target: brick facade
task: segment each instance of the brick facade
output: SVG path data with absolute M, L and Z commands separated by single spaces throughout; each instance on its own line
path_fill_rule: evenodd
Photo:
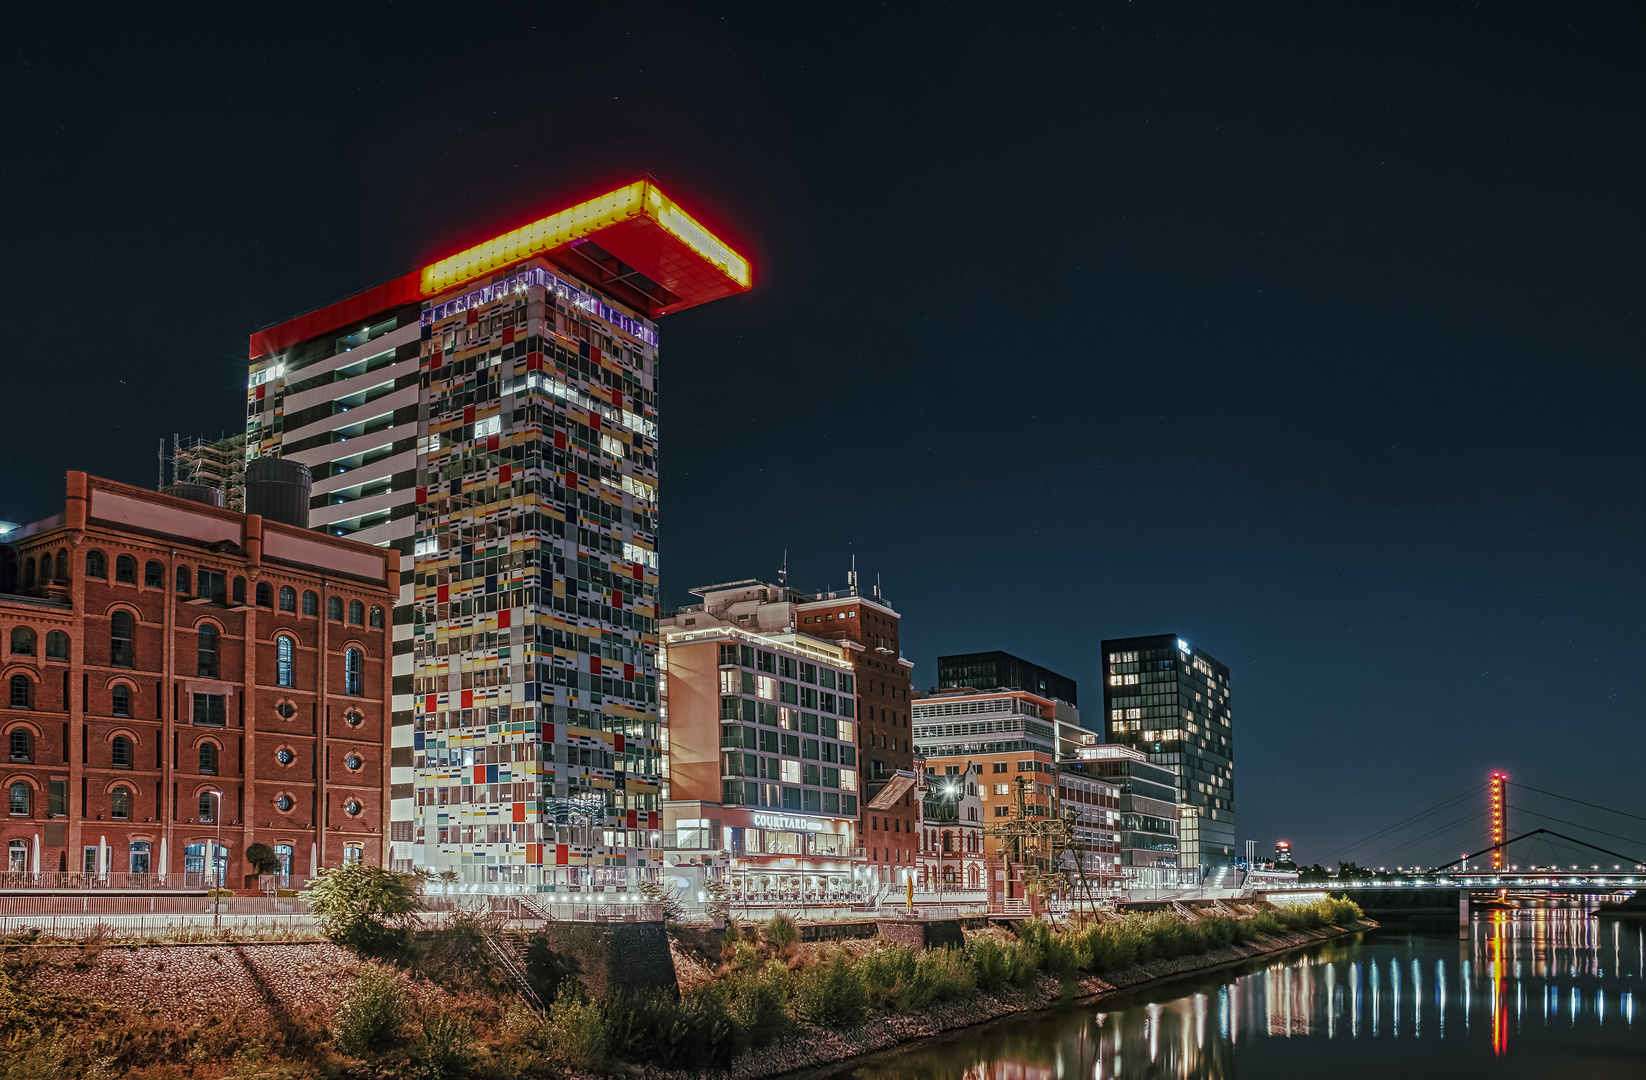
M 294 876 L 356 856 L 373 865 L 386 864 L 390 655 L 389 623 L 398 583 L 393 552 L 71 472 L 65 511 L 15 534 L 0 566 L 0 724 L 5 736 L 7 816 L 0 823 L 8 870 L 127 873 L 148 871 L 203 871 L 220 823 L 229 885 L 252 872 L 243 855 L 250 843 L 265 843 L 287 856 Z

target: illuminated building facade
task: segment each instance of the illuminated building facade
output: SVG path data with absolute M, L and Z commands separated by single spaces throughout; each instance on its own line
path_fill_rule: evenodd
M 1105 662 L 1104 709 L 1107 743 L 1130 746 L 1147 754 L 1149 761 L 1166 767 L 1176 776 L 1179 811 L 1179 861 L 1184 870 L 1199 866 L 1202 872 L 1232 866 L 1236 860 L 1235 815 L 1229 673 L 1226 666 L 1175 634 L 1102 641 Z
M 1175 776 L 1165 767 L 1151 764 L 1144 753 L 1127 746 L 1105 744 L 1080 747 L 1075 761 L 1063 761 L 1064 770 L 1102 778 L 1118 787 L 1120 830 L 1119 854 L 1123 878 L 1128 886 L 1143 888 L 1176 887 L 1183 883 L 1178 863 L 1178 818 Z
M 660 864 L 662 764 L 657 701 L 657 319 L 664 314 L 748 289 L 750 265 L 648 181 L 644 179 L 573 206 L 331 306 L 263 330 L 251 338 L 247 455 L 296 457 L 314 472 L 311 523 L 326 532 L 393 548 L 401 554 L 404 584 L 394 618 L 392 846 L 396 866 L 455 872 L 463 882 L 547 889 L 631 888 Z

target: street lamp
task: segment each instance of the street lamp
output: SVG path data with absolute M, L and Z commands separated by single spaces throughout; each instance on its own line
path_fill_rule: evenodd
M 215 796 L 214 819 L 216 831 L 212 854 L 212 863 L 216 885 L 213 890 L 214 897 L 214 935 L 220 934 L 220 910 L 222 883 L 221 856 L 221 816 L 223 792 L 219 790 L 212 790 L 207 793 Z

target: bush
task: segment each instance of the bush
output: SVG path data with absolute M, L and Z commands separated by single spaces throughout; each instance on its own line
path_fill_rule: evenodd
M 800 931 L 797 922 L 790 916 L 778 912 L 765 925 L 765 939 L 781 955 L 800 941 Z
M 790 972 L 781 961 L 773 960 L 758 969 L 751 967 L 741 970 L 728 981 L 729 1011 L 737 1025 L 740 1041 L 747 1045 L 764 1046 L 776 1041 L 793 1026 L 787 1011 L 791 982 Z
M 567 1068 L 593 1069 L 601 1065 L 607 1055 L 607 1035 L 605 1019 L 599 1006 L 585 997 L 582 986 L 572 980 L 564 980 L 560 984 L 551 1006 L 545 1030 L 546 1051 L 555 1062 Z
M 977 990 L 976 978 L 962 948 L 944 947 L 923 951 L 917 959 L 917 977 L 925 987 L 929 1000 L 950 1001 L 968 997 Z
M 367 964 L 361 968 L 353 984 L 346 993 L 333 1021 L 334 1034 L 338 1046 L 346 1053 L 358 1057 L 394 1042 L 409 1019 L 409 1006 L 399 975 L 392 970 L 375 964 Z
M 404 953 L 410 942 L 410 927 L 421 904 L 415 888 L 416 876 L 401 874 L 361 863 L 352 863 L 343 867 L 323 869 L 307 890 L 311 907 L 324 936 L 336 943 L 351 947 L 364 956 L 396 956 Z
M 976 977 L 976 984 L 985 989 L 995 989 L 1007 986 L 1025 987 L 1033 981 L 1037 967 L 1032 949 L 1021 942 L 1002 943 L 992 938 L 979 938 L 967 944 L 967 953 Z
M 273 849 L 268 845 L 260 842 L 249 845 L 245 851 L 245 858 L 257 873 L 274 873 L 280 869 L 280 862 Z
M 868 997 L 847 956 L 838 950 L 823 964 L 802 973 L 796 980 L 794 1008 L 801 1019 L 822 1026 L 838 1028 L 847 1027 L 862 1021 L 868 1007 Z
M 881 1009 L 896 1004 L 898 1012 L 907 1012 L 920 1006 L 910 999 L 916 972 L 916 955 L 908 947 L 892 944 L 885 944 L 857 959 L 854 967 L 870 1008 Z
M 455 1080 L 468 1074 L 474 1060 L 474 1028 L 467 1019 L 453 1012 L 443 1011 L 424 1022 L 422 1033 L 414 1048 L 415 1074 L 419 1080 Z
M 456 912 L 448 916 L 441 926 L 425 935 L 419 934 L 414 946 L 416 967 L 426 977 L 449 990 L 491 992 L 512 990 L 513 983 L 486 939 L 501 930 L 505 921 L 501 915 L 478 915 Z

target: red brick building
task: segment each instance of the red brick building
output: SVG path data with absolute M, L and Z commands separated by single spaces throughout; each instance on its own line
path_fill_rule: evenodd
M 297 878 L 353 858 L 386 866 L 391 612 L 398 592 L 398 558 L 395 552 L 70 471 L 64 512 L 13 532 L 0 556 L 0 735 L 5 741 L 3 838 L 7 871 L 50 886 L 54 874 L 167 874 L 169 884 L 207 882 L 211 847 L 220 831 L 225 882 L 237 886 L 252 871 L 243 854 L 252 843 L 268 844 Z

